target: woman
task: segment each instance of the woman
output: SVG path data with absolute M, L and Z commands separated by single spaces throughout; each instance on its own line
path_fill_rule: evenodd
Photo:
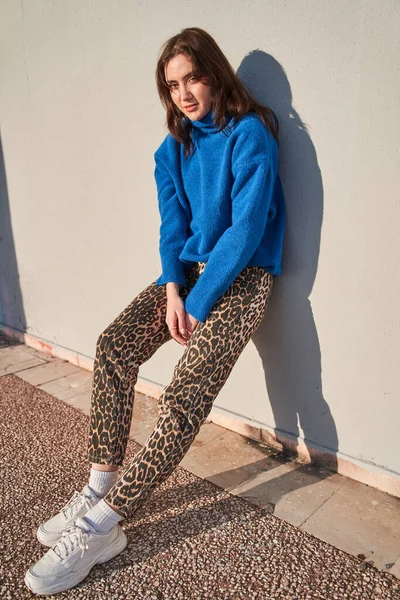
M 201 28 L 186 28 L 165 43 L 157 65 L 156 76 L 159 95 L 166 112 L 169 132 L 155 153 L 155 175 L 161 220 L 159 245 L 162 272 L 158 279 L 145 288 L 101 334 L 97 339 L 88 443 L 88 459 L 92 463 L 89 482 L 80 492 L 76 492 L 61 512 L 40 526 L 37 533 L 38 539 L 51 549 L 26 573 L 25 584 L 37 594 L 55 593 L 71 588 L 85 578 L 93 565 L 109 560 L 125 548 L 127 540 L 119 521 L 130 519 L 155 488 L 171 474 L 187 452 L 238 358 L 263 318 L 271 293 L 274 277 L 281 273 L 282 249 L 285 225 L 285 202 L 278 171 L 278 123 L 272 110 L 257 103 L 235 73 L 213 38 Z M 146 442 L 118 479 L 118 468 L 123 463 L 129 434 L 139 366 L 149 359 L 159 347 L 172 338 L 186 348 L 175 368 L 172 382 L 164 388 L 159 400 L 159 420 Z

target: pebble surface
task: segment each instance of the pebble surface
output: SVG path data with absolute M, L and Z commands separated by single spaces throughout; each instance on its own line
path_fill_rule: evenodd
M 205 600 L 373 600 L 400 599 L 400 580 L 324 542 L 238 497 L 232 495 L 178 466 L 171 476 L 153 492 L 146 503 L 135 514 L 134 521 L 123 521 L 122 525 L 128 539 L 128 546 L 121 554 L 106 563 L 93 567 L 87 578 L 76 587 L 59 594 L 45 597 L 76 599 Z M 38 598 L 25 587 L 24 576 L 27 569 L 48 550 L 35 539 L 38 525 L 60 510 L 76 490 L 80 490 L 88 480 L 90 468 L 86 458 L 86 444 L 89 419 L 85 414 L 11 374 L 0 378 L 0 447 L 1 467 L 0 500 L 0 598 L 8 600 Z M 125 463 L 142 447 L 130 438 Z

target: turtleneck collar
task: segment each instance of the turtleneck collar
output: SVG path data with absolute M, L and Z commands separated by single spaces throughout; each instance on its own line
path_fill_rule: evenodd
M 213 121 L 215 117 L 215 113 L 212 108 L 204 117 L 198 120 L 194 120 L 192 121 L 186 117 L 187 122 L 191 122 L 191 123 L 194 128 L 202 130 L 205 134 L 211 133 L 215 133 L 219 131 L 218 125 L 214 125 Z M 227 120 L 227 124 L 231 125 L 231 120 L 229 120 L 229 115 L 227 112 L 226 116 Z

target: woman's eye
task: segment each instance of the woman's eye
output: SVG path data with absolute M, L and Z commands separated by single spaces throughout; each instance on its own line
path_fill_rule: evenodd
M 190 77 L 188 81 L 195 81 L 193 82 L 197 81 L 198 78 L 195 76 L 191 76 L 193 77 Z M 175 89 L 177 86 L 178 88 L 177 84 L 170 84 L 169 87 L 171 89 Z

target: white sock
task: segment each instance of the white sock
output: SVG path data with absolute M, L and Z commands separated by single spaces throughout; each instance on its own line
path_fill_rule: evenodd
M 90 476 L 88 484 L 90 488 L 96 495 L 100 497 L 104 497 L 117 481 L 119 477 L 118 470 L 114 471 L 104 471 L 95 469 L 92 467 L 90 471 Z
M 91 508 L 82 518 L 90 523 L 95 528 L 97 532 L 108 532 L 113 528 L 115 524 L 124 519 L 125 518 L 114 510 L 106 503 L 104 499 L 101 499 L 98 504 Z

